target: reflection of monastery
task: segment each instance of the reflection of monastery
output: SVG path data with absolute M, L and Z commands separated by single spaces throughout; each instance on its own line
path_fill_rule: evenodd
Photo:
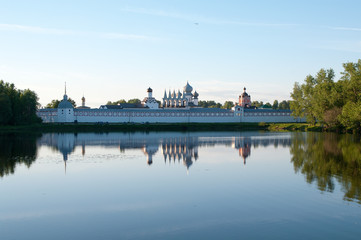
M 86 154 L 86 147 L 96 146 L 113 147 L 119 148 L 121 153 L 128 149 L 139 149 L 144 152 L 148 164 L 151 165 L 153 162 L 153 158 L 158 152 L 160 147 L 164 163 L 183 163 L 187 169 L 199 158 L 198 152 L 199 148 L 208 147 L 219 145 L 229 146 L 239 151 L 239 156 L 243 158 L 244 165 L 251 152 L 251 146 L 255 147 L 273 145 L 289 146 L 291 143 L 291 137 L 288 133 L 282 134 L 265 136 L 264 133 L 260 139 L 255 132 L 243 132 L 239 133 L 229 132 L 210 133 L 204 132 L 199 133 L 195 132 L 182 133 L 177 132 L 147 133 L 139 132 L 134 133 L 109 133 L 105 134 L 87 133 L 69 134 L 71 133 L 53 134 L 45 134 L 38 142 L 38 144 L 53 147 L 62 153 L 65 163 L 74 151 L 76 147 L 81 147 L 83 156 Z
M 232 110 L 216 108 L 203 108 L 198 106 L 198 100 L 199 94 L 187 83 L 182 92 L 170 91 L 165 93 L 160 105 L 152 95 L 153 89 L 147 88 L 148 96 L 144 98 L 141 104 L 131 104 L 127 103 L 115 105 L 103 105 L 96 109 L 92 109 L 85 106 L 85 97 L 82 98 L 82 106 L 75 109 L 69 101 L 65 91 L 64 96 L 57 109 L 39 109 L 37 115 L 42 118 L 43 122 L 82 122 L 86 123 L 97 122 L 122 123 L 127 123 L 131 122 L 138 123 L 163 123 L 161 122 L 172 123 L 207 122 L 207 123 L 228 122 L 298 122 L 303 121 L 303 119 L 291 117 L 291 110 L 254 109 L 250 108 L 251 98 L 244 87 L 244 92 L 240 95 L 238 101 Z

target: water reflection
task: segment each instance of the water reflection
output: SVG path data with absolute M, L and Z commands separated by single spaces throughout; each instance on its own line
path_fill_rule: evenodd
M 65 165 L 77 147 L 81 147 L 81 152 L 85 156 L 87 147 L 100 146 L 119 149 L 119 155 L 130 149 L 143 151 L 145 158 L 145 164 L 153 165 L 155 155 L 162 156 L 165 164 L 183 164 L 187 171 L 202 157 L 199 153 L 199 148 L 212 148 L 221 146 L 233 149 L 238 152 L 240 158 L 245 165 L 250 156 L 252 151 L 257 151 L 258 147 L 272 146 L 275 148 L 287 146 L 290 150 L 290 158 L 296 173 L 302 173 L 308 183 L 316 183 L 321 191 L 334 192 L 337 181 L 342 188 L 345 200 L 355 200 L 361 203 L 361 148 L 360 137 L 353 135 L 342 135 L 326 133 L 276 133 L 238 132 L 194 132 L 190 133 L 174 132 L 153 133 L 115 133 L 99 134 L 95 133 L 61 134 L 28 135 L 10 134 L 0 135 L 0 177 L 14 173 L 17 164 L 25 164 L 28 168 L 34 163 L 37 157 L 37 146 L 47 146 L 61 153 Z
M 322 191 L 326 191 L 333 192 L 335 188 L 335 180 L 341 184 L 345 200 L 356 200 L 361 204 L 361 148 L 360 137 L 355 135 L 340 135 L 332 133 L 295 133 L 292 139 L 290 150 L 292 156 L 291 160 L 294 166 L 295 171 L 304 174 L 308 183 L 316 182 L 318 187 Z
M 25 134 L 14 134 L 8 133 L 10 134 L 4 134 L 0 135 L 0 148 L 1 146 L 0 155 L 0 177 L 4 177 L 6 175 L 15 173 L 16 164 L 24 164 L 28 167 L 30 167 L 32 163 L 36 160 L 37 154 L 37 150 L 36 141 L 39 135 L 29 134 L 23 135 Z
M 199 133 L 195 132 L 184 133 L 178 132 L 146 133 L 112 133 L 102 134 L 90 133 L 68 134 L 45 134 L 38 142 L 39 145 L 52 147 L 62 153 L 64 162 L 66 162 L 77 146 L 81 146 L 83 155 L 86 155 L 86 147 L 96 146 L 111 147 L 118 147 L 121 153 L 129 149 L 140 149 L 146 156 L 146 163 L 151 166 L 153 162 L 153 156 L 160 150 L 166 163 L 182 162 L 188 170 L 199 157 L 198 148 L 221 146 L 231 147 L 238 151 L 240 156 L 246 165 L 246 159 L 250 156 L 252 145 L 255 149 L 260 146 L 266 147 L 272 145 L 276 147 L 281 146 L 286 147 L 291 145 L 291 134 L 287 133 L 274 135 L 265 133 L 245 132 L 240 133 L 234 132 L 212 133 L 203 132 Z

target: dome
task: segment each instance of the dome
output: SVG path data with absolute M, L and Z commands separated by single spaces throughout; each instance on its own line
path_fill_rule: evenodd
M 66 99 L 64 99 L 59 103 L 58 108 L 74 108 L 71 102 L 70 102 Z
M 249 96 L 245 91 L 243 94 L 242 92 L 242 97 L 249 97 Z
M 195 97 L 193 98 L 198 98 L 199 94 L 197 92 L 196 90 L 193 96 Z
M 189 85 L 188 81 L 186 86 L 184 86 L 183 90 L 185 91 L 183 92 L 189 93 L 193 91 L 193 88 Z
M 147 92 L 152 92 L 152 89 L 149 87 L 147 90 Z
M 246 88 L 244 88 L 244 91 L 241 96 L 244 97 L 249 97 L 249 96 L 246 92 Z

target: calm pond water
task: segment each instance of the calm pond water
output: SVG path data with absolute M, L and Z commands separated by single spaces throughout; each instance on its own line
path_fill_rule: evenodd
M 361 142 L 356 136 L 318 133 L 201 132 L 162 132 L 158 133 L 116 133 L 100 134 L 96 133 L 25 135 L 9 134 L 0 136 L 0 239 L 246 239 L 361 239 Z

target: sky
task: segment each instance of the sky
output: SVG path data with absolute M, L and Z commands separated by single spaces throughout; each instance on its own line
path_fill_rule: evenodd
M 340 79 L 343 62 L 356 62 L 361 56 L 361 1 L 343 1 L 327 0 L 282 1 L 264 0 L 256 1 L 228 0 L 174 0 L 74 1 L 32 1 L 0 1 L 0 79 L 14 84 L 19 89 L 31 89 L 38 94 L 39 102 L 44 106 L 54 99 L 62 99 L 65 81 L 68 95 L 80 105 L 82 96 L 86 97 L 86 106 L 97 107 L 109 101 L 137 98 L 142 99 L 147 95 L 146 88 L 151 87 L 157 100 L 161 100 L 165 90 L 181 90 L 187 82 L 199 93 L 199 100 L 237 101 L 245 86 L 252 100 L 270 102 L 289 99 L 295 82 L 302 82 L 308 74 L 314 75 L 322 68 L 336 70 L 336 80 Z

